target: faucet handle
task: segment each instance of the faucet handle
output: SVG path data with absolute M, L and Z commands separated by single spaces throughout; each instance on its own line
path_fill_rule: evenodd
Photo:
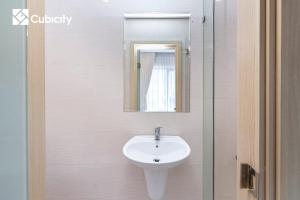
M 163 127 L 159 127 L 161 126 L 155 128 L 155 132 L 160 131 L 161 128 L 163 128 Z

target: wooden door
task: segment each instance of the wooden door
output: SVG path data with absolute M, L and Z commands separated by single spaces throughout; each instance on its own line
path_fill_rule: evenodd
M 265 68 L 264 53 L 265 55 L 264 42 L 264 18 L 263 14 L 264 9 L 262 1 L 258 0 L 238 0 L 238 11 L 237 16 L 238 20 L 237 27 L 237 88 L 238 93 L 237 97 L 238 101 L 237 108 L 237 177 L 237 200 L 256 200 L 263 196 L 263 180 L 264 140 L 264 124 L 265 81 Z M 254 188 L 241 188 L 241 164 L 247 164 L 253 168 L 256 173 L 253 182 Z

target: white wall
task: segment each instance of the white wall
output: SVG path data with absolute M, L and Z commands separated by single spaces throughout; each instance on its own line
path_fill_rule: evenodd
M 171 171 L 169 177 L 166 200 L 198 200 L 202 198 L 202 67 L 202 26 L 201 22 L 202 8 L 202 2 L 198 0 L 163 0 L 113 0 L 109 3 L 104 3 L 100 0 L 88 0 L 84 1 L 74 0 L 46 0 L 46 11 L 47 15 L 65 14 L 73 16 L 72 24 L 68 27 L 64 25 L 46 25 L 46 113 L 47 159 L 47 200 L 144 200 L 148 199 L 142 170 L 129 163 L 123 156 L 121 150 L 125 142 L 134 135 L 152 133 L 155 126 L 160 125 L 164 127 L 163 134 L 179 134 L 191 145 L 192 151 L 191 157 L 187 163 Z M 123 106 L 123 12 L 152 12 L 154 11 L 171 12 L 191 12 L 193 20 L 191 38 L 192 43 L 191 86 L 191 113 L 123 113 Z
M 215 200 L 232 200 L 236 199 L 236 175 L 237 171 L 236 166 L 236 105 L 237 98 L 236 89 L 236 25 L 237 15 L 236 6 L 237 0 L 218 0 L 215 4 L 215 181 Z

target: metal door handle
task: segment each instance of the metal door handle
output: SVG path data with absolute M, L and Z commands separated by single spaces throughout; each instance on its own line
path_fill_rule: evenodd
M 248 164 L 242 163 L 241 166 L 241 174 L 240 187 L 243 189 L 247 189 L 251 191 L 258 200 L 259 198 L 259 184 L 260 180 L 259 179 L 259 175 L 255 170 L 255 169 Z

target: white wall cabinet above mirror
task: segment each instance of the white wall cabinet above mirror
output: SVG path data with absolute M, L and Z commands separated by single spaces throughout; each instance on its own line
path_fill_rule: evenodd
M 124 17 L 124 111 L 135 112 L 190 112 L 190 14 L 126 14 Z

